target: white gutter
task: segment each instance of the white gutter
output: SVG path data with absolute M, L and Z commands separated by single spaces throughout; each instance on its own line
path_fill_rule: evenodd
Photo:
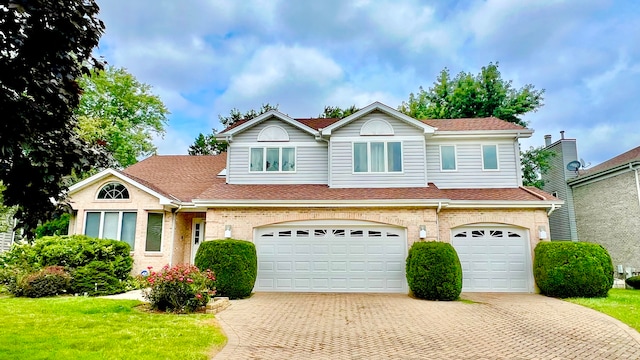
M 176 219 L 176 215 L 179 211 L 183 205 L 179 205 L 178 208 L 174 208 L 172 210 L 172 224 L 171 241 L 170 256 L 169 263 L 170 267 L 173 266 L 174 242 L 175 244 L 175 233 Z M 175 213 L 173 210 L 175 209 Z
M 557 209 L 555 204 L 552 204 L 550 209 L 547 213 L 548 217 L 549 216 Z
M 439 243 L 440 241 L 440 233 L 439 218 L 439 214 L 442 208 L 442 202 L 438 201 L 438 206 L 436 210 L 436 232 L 437 230 L 436 239 Z

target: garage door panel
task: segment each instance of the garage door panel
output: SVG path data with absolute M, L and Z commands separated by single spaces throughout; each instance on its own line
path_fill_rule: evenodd
M 528 252 L 528 240 L 522 231 L 515 229 L 501 229 L 477 228 L 454 232 L 452 243 L 457 252 L 461 262 L 463 274 L 463 291 L 489 291 L 512 292 L 528 292 L 532 290 L 530 284 L 531 270 Z
M 256 231 L 256 246 L 258 250 L 258 279 L 256 283 L 256 291 L 326 291 L 349 292 L 357 291 L 364 292 L 406 292 L 405 268 L 406 248 L 406 238 L 400 235 L 404 231 L 382 228 L 377 230 L 354 226 L 336 227 L 327 226 L 323 228 L 319 227 L 300 229 L 292 228 L 286 229 L 275 227 Z

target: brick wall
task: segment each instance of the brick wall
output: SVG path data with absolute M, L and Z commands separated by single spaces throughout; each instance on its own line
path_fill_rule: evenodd
M 640 270 L 640 210 L 634 172 L 628 172 L 585 185 L 573 187 L 574 201 L 576 213 L 576 220 L 579 240 L 601 244 L 609 251 L 615 266 L 619 264 L 636 268 L 636 272 Z

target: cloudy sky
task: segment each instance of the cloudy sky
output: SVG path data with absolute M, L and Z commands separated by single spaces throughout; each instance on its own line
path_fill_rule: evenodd
M 544 108 L 525 117 L 535 132 L 533 138 L 522 141 L 524 147 L 543 145 L 544 134 L 552 134 L 554 142 L 562 129 L 568 138 L 577 138 L 580 156 L 593 165 L 640 145 L 640 2 L 575 0 L 523 1 L 501 0 L 474 1 L 324 0 L 311 1 L 209 0 L 176 1 L 172 0 L 98 0 L 106 30 L 98 52 L 112 65 L 126 68 L 141 81 L 151 85 L 172 113 L 165 138 L 155 140 L 160 154 L 184 154 L 198 133 L 220 127 L 218 114 L 226 115 L 233 107 L 245 111 L 265 103 L 278 104 L 281 111 L 293 117 L 314 117 L 321 113 L 325 105 L 362 107 L 378 100 L 395 108 L 420 86 L 429 88 L 442 68 L 448 67 L 453 75 L 461 71 L 476 73 L 490 62 L 498 62 L 504 79 L 512 80 L 515 87 L 531 84 L 546 91 Z

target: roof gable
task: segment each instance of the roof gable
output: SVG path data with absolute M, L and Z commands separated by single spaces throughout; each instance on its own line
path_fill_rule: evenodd
M 330 136 L 333 131 L 346 125 L 374 111 L 378 110 L 422 130 L 426 134 L 433 134 L 435 130 L 433 127 L 420 121 L 406 115 L 390 107 L 379 102 L 375 102 L 351 115 L 333 123 L 330 125 L 320 130 L 323 136 Z
M 271 118 L 276 118 L 312 135 L 316 136 L 318 132 L 313 128 L 276 110 L 271 110 L 250 120 L 242 120 L 238 121 L 215 136 L 219 138 L 224 138 L 232 136 L 261 123 Z

